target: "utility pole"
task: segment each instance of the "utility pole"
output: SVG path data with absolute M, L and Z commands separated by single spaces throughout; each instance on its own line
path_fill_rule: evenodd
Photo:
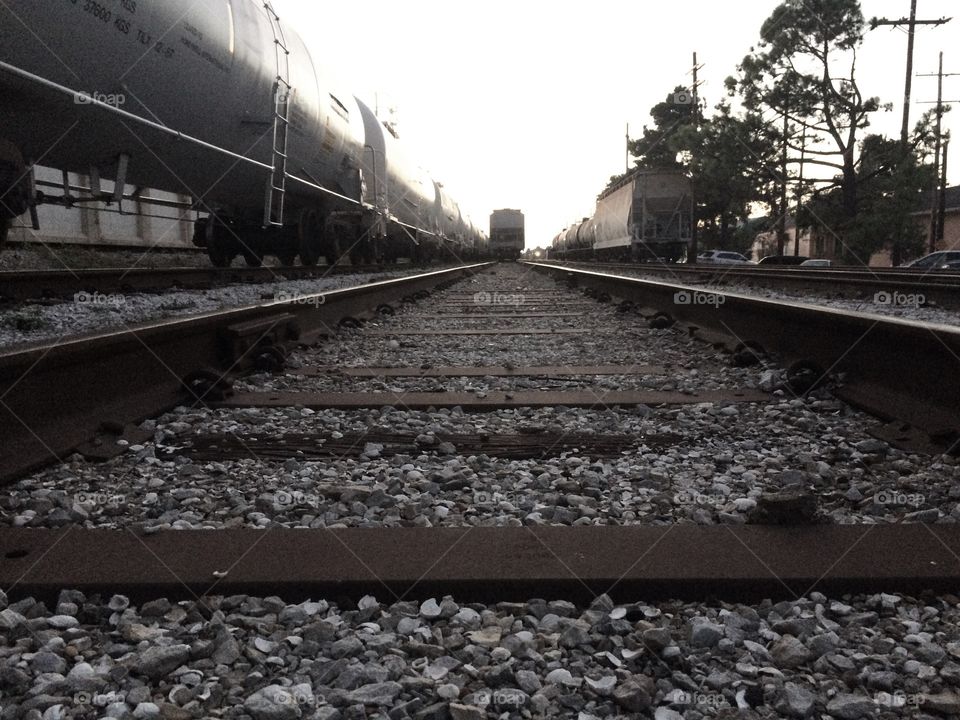
M 691 231 L 691 238 L 687 260 L 687 264 L 695 264 L 698 253 L 698 225 L 696 195 L 696 188 L 691 177 L 691 209 L 690 213 Z M 700 122 L 699 87 L 701 83 L 698 78 L 698 74 L 703 65 L 698 64 L 697 52 L 693 51 L 693 55 L 691 100 L 692 106 L 694 129 L 699 130 Z
M 935 252 L 937 243 L 942 237 L 942 226 L 940 222 L 940 215 L 946 211 L 943 207 L 945 200 L 945 173 L 941 176 L 942 123 L 943 109 L 943 78 L 960 74 L 960 73 L 943 73 L 943 52 L 939 52 L 938 72 L 918 75 L 920 77 L 929 77 L 936 76 L 938 80 L 938 89 L 936 105 L 935 143 L 934 164 L 934 176 L 933 191 L 931 195 L 931 213 L 928 243 L 928 252 Z
M 780 217 L 778 222 L 777 241 L 777 255 L 784 255 L 785 251 L 788 207 L 788 150 L 789 116 L 786 106 L 783 113 L 783 136 L 781 154 L 781 170 Z
M 909 18 L 902 18 L 894 20 L 883 18 L 873 18 L 870 22 L 870 30 L 883 26 L 890 26 L 894 27 L 906 25 L 908 29 L 908 37 L 907 60 L 903 115 L 901 131 L 901 143 L 905 156 L 908 143 L 912 80 L 915 32 L 917 25 L 927 25 L 938 26 L 950 22 L 952 18 L 941 17 L 935 20 L 916 20 L 917 0 L 911 0 L 911 10 Z
M 799 257 L 800 239 L 800 228 L 799 221 L 803 198 L 803 186 L 805 159 L 806 127 L 804 127 L 800 145 L 801 152 L 799 168 L 798 186 L 797 193 L 797 203 L 795 217 L 794 255 Z
M 946 211 L 947 164 L 949 143 L 949 137 L 944 142 L 942 165 L 942 171 L 940 179 L 939 208 L 937 227 L 937 235 L 939 241 L 944 238 L 945 217 Z
M 870 29 L 873 30 L 881 26 L 907 26 L 908 32 L 908 42 L 903 112 L 900 143 L 900 165 L 903 169 L 909 156 L 909 121 L 910 117 L 915 33 L 917 25 L 928 25 L 937 26 L 950 22 L 952 18 L 941 17 L 935 20 L 917 20 L 916 16 L 917 8 L 917 0 L 911 0 L 911 9 L 909 18 L 902 18 L 894 20 L 874 17 L 870 22 Z M 898 266 L 902 259 L 902 234 L 904 229 L 902 223 L 898 223 L 891 251 L 891 259 L 894 266 Z
M 940 160 L 942 125 L 942 116 L 943 108 L 942 104 L 943 92 L 943 53 L 939 52 L 938 87 L 936 115 L 934 166 L 934 191 L 931 198 L 931 218 L 929 244 L 929 252 L 935 252 L 938 238 L 937 233 L 939 211 Z
M 627 173 L 629 173 L 630 167 L 629 168 L 630 154 L 630 144 L 629 125 L 629 121 L 626 125 L 626 130 L 625 171 Z

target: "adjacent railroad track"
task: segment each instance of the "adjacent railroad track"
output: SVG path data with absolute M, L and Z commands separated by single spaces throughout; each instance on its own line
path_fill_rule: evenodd
M 17 302 L 42 299 L 60 300 L 72 298 L 79 293 L 160 293 L 175 289 L 204 289 L 239 283 L 250 284 L 323 277 L 332 275 L 377 273 L 389 269 L 382 265 L 346 265 L 305 267 L 300 265 L 286 267 L 234 268 L 192 267 L 149 269 L 123 268 L 29 271 L 0 271 L 0 300 Z M 411 266 L 399 266 L 407 270 Z
M 954 271 L 913 270 L 902 268 L 811 268 L 770 266 L 700 265 L 691 266 L 679 264 L 669 265 L 625 263 L 551 262 L 553 264 L 608 273 L 659 277 L 666 282 L 675 282 L 700 284 L 719 289 L 735 285 L 799 292 L 865 301 L 872 301 L 878 296 L 908 295 L 922 299 L 922 304 L 952 309 L 960 309 L 960 274 Z
M 114 442 L 119 437 L 130 440 L 139 434 L 131 426 L 185 400 L 184 392 L 219 393 L 223 376 L 257 367 L 281 366 L 286 342 L 310 341 L 318 336 L 335 332 L 339 325 L 390 307 L 471 272 L 472 265 L 264 304 L 159 323 L 18 351 L 0 352 L 0 427 L 4 428 L 5 452 L 0 461 L 0 481 L 6 481 L 82 447 L 94 455 L 112 455 L 122 448 Z

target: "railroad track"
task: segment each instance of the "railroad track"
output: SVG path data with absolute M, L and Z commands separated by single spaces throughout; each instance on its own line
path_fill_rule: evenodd
M 90 708 L 94 692 L 115 691 L 113 710 L 170 716 L 341 717 L 481 718 L 507 716 L 681 717 L 684 711 L 719 717 L 882 717 L 909 707 L 940 718 L 960 714 L 959 624 L 960 539 L 955 450 L 960 402 L 944 376 L 960 355 L 960 331 L 739 296 L 546 264 L 474 265 L 327 294 L 323 303 L 278 303 L 112 337 L 0 356 L 0 395 L 8 446 L 0 473 L 8 481 L 0 505 L 0 583 L 13 603 L 0 621 L 28 647 L 32 630 L 77 641 L 80 669 L 69 674 L 59 645 L 4 679 L 9 706 L 25 712 L 35 682 L 77 717 Z M 118 434 L 83 443 L 95 425 Z M 907 346 L 925 360 L 904 370 Z M 42 469 L 51 449 L 66 462 Z M 677 293 L 697 293 L 697 302 L 676 302 Z
M 730 265 L 666 265 L 626 263 L 550 262 L 553 264 L 610 273 L 658 277 L 667 282 L 702 284 L 719 290 L 738 285 L 808 293 L 830 297 L 872 302 L 878 297 L 908 296 L 922 299 L 918 304 L 951 309 L 960 309 L 960 274 L 950 271 L 913 270 L 902 268 L 815 268 L 760 266 L 741 267 Z
M 300 265 L 287 267 L 232 268 L 192 267 L 151 269 L 121 268 L 30 271 L 0 271 L 0 299 L 9 302 L 42 299 L 69 299 L 80 293 L 114 294 L 119 293 L 160 293 L 175 289 L 204 289 L 239 283 L 255 284 L 289 280 L 327 277 L 333 275 L 378 273 L 400 268 L 415 269 L 411 266 L 390 267 L 381 265 L 346 265 L 305 267 Z

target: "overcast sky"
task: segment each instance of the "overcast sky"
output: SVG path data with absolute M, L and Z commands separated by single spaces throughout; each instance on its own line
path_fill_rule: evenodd
M 412 155 L 451 191 L 463 208 L 485 229 L 491 209 L 514 206 L 526 214 L 528 247 L 548 244 L 564 226 L 593 212 L 596 197 L 611 176 L 625 169 L 625 127 L 628 122 L 635 138 L 650 121 L 648 111 L 676 85 L 688 83 L 693 50 L 703 64 L 701 93 L 711 108 L 724 97 L 723 82 L 759 38 L 759 29 L 778 3 L 773 0 L 740 0 L 724 3 L 708 0 L 612 0 L 533 2 L 529 0 L 369 0 L 328 4 L 314 0 L 274 0 L 276 11 L 304 37 L 317 62 L 327 64 L 358 97 L 383 109 L 394 106 L 400 136 Z M 894 111 L 873 116 L 871 130 L 898 138 L 904 89 L 907 31 L 883 27 L 868 33 L 859 61 L 858 75 L 862 92 L 894 103 Z M 915 73 L 937 72 L 937 51 L 944 50 L 944 72 L 960 72 L 960 13 L 955 0 L 919 0 L 918 19 L 959 15 L 951 24 L 917 29 Z M 909 14 L 910 0 L 862 0 L 864 17 L 900 18 Z M 936 99 L 936 78 L 914 77 L 911 126 L 930 106 L 918 102 Z M 960 107 L 945 116 L 945 127 L 954 130 L 948 170 L 953 185 L 960 176 Z M 944 78 L 944 98 L 960 100 L 960 78 Z

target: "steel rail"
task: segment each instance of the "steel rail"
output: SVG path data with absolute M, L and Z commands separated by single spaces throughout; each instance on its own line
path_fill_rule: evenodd
M 529 263 L 535 269 L 565 279 L 571 284 L 634 302 L 648 313 L 661 312 L 674 321 L 689 325 L 694 332 L 720 334 L 733 344 L 755 344 L 782 357 L 787 363 L 802 362 L 840 381 L 835 393 L 847 402 L 887 421 L 899 420 L 923 431 L 939 446 L 956 449 L 960 434 L 960 384 L 955 381 L 960 371 L 960 328 L 794 302 L 785 302 L 679 284 L 617 275 L 543 263 Z
M 108 431 L 99 448 L 108 454 L 121 434 L 130 432 L 131 425 L 191 400 L 182 380 L 201 369 L 209 369 L 215 379 L 247 367 L 259 355 L 282 352 L 282 346 L 298 340 L 308 342 L 322 335 L 333 333 L 343 319 L 371 315 L 382 305 L 397 304 L 402 298 L 429 291 L 484 268 L 489 264 L 474 264 L 221 312 L 150 324 L 88 338 L 73 339 L 17 351 L 0 352 L 0 485 L 65 457 L 95 438 L 99 431 Z
M 670 278 L 704 283 L 718 290 L 729 284 L 741 284 L 760 287 L 818 292 L 840 297 L 870 301 L 874 301 L 878 293 L 920 296 L 927 304 L 951 308 L 960 308 L 960 273 L 951 271 L 907 270 L 900 268 L 871 268 L 867 269 L 839 268 L 817 268 L 711 265 L 686 266 L 676 265 L 566 262 L 556 264 L 552 260 L 549 264 L 601 272 L 621 272 Z
M 0 271 L 0 298 L 15 301 L 48 298 L 69 299 L 81 292 L 117 293 L 136 292 L 160 292 L 172 289 L 203 289 L 233 283 L 262 283 L 356 273 L 361 274 L 386 272 L 409 269 L 414 266 L 354 265 L 262 267 L 258 268 L 242 267 L 219 268 L 209 267 L 193 267 L 152 269 L 142 268 L 129 269 L 119 268 L 29 271 Z

